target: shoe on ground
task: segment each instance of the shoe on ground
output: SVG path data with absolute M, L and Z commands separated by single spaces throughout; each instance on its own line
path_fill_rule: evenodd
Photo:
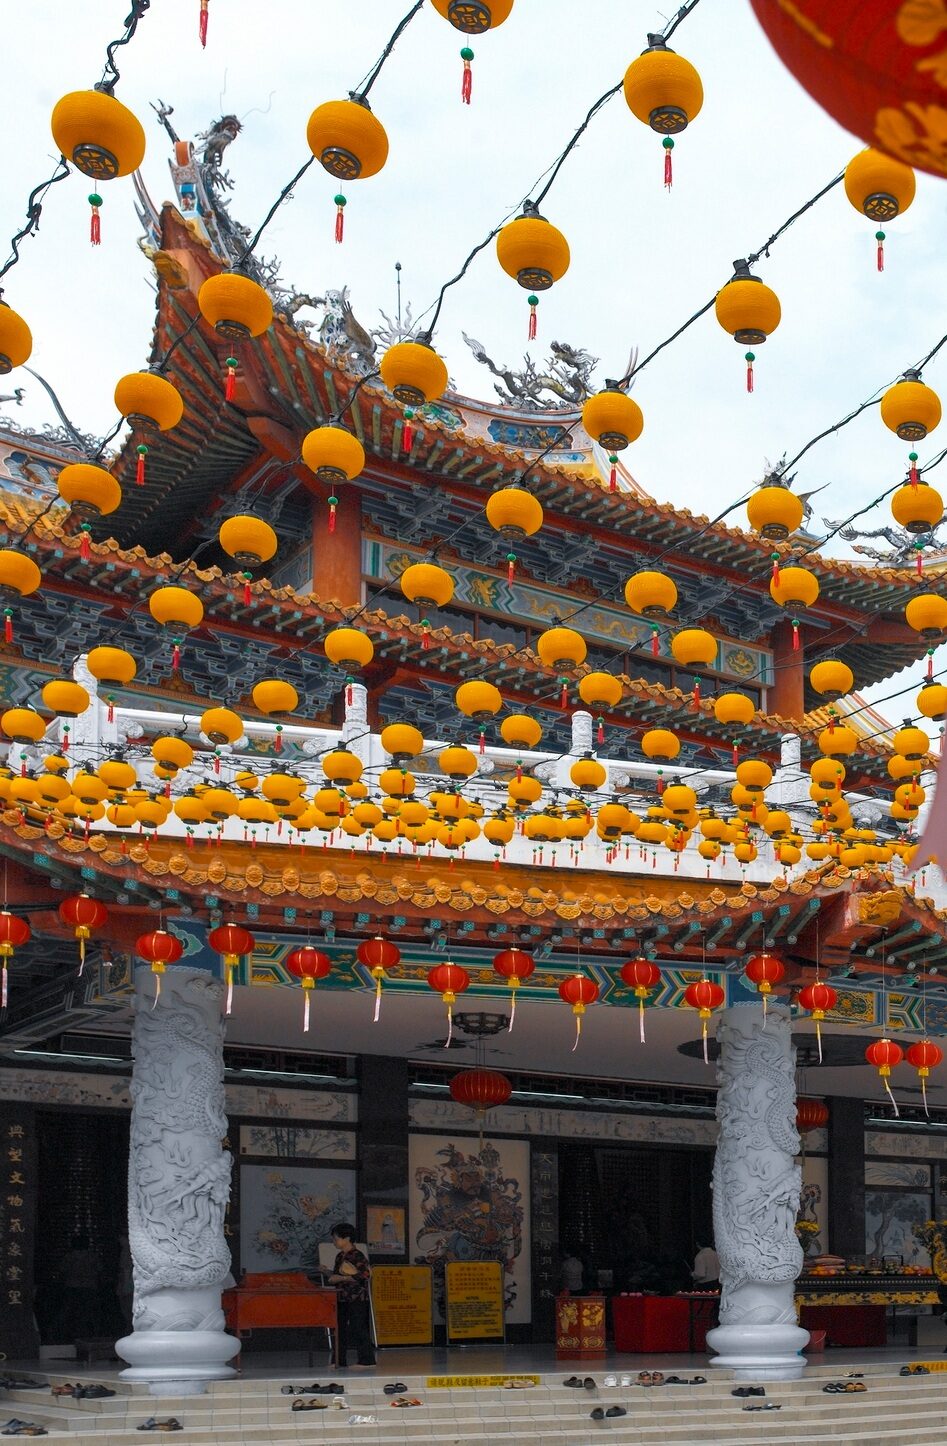
M 617 1387 L 619 1383 L 617 1375 L 610 1374 L 605 1376 L 603 1382 L 603 1386 L 607 1388 Z
M 354 1425 L 378 1425 L 378 1418 L 373 1415 L 354 1414 L 348 1418 L 347 1424 Z
M 632 1376 L 628 1373 L 622 1373 L 620 1377 L 620 1386 L 626 1388 L 632 1386 Z
M 596 1420 L 602 1420 L 605 1416 L 605 1411 L 601 1406 L 593 1408 L 590 1414 L 591 1419 Z
M 596 1389 L 596 1383 L 592 1377 L 586 1376 L 582 1382 L 583 1387 L 587 1389 Z
M 581 1387 L 583 1383 L 581 1379 L 573 1375 L 565 1380 L 563 1383 L 564 1386 L 574 1388 Z
M 608 1408 L 605 1412 L 605 1417 L 608 1418 L 622 1417 L 628 1414 L 625 1408 L 616 1405 Z

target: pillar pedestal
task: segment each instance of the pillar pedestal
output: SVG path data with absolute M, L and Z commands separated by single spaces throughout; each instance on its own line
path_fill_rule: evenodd
M 133 1334 L 115 1343 L 117 1353 L 130 1364 L 121 1377 L 149 1384 L 152 1395 L 202 1394 L 206 1382 L 235 1375 L 226 1363 L 240 1351 L 239 1341 L 225 1333 L 220 1290 L 230 1278 L 231 1260 L 223 1229 L 233 1158 L 221 1148 L 228 1124 L 224 1114 L 222 984 L 204 971 L 174 965 L 163 977 L 160 997 L 153 1008 L 155 980 L 147 968 L 136 971 L 129 1176 L 129 1241 L 134 1273 Z
M 810 1336 L 797 1323 L 793 1286 L 802 1268 L 803 1252 L 795 1232 L 802 1176 L 795 1159 L 800 1144 L 796 1124 L 795 1062 L 789 1010 L 772 1004 L 765 1021 L 761 1005 L 734 1006 L 721 1014 L 716 1034 L 719 1046 L 717 1115 L 719 1130 L 713 1174 L 713 1218 L 722 1289 L 719 1326 L 707 1334 L 707 1346 L 716 1353 L 711 1365 L 734 1369 L 741 1380 L 788 1379 L 801 1375 L 807 1364 L 802 1352 Z

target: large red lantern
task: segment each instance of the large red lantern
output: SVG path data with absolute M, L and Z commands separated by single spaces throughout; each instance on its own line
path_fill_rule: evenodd
M 455 1101 L 473 1109 L 480 1114 L 507 1103 L 512 1093 L 512 1083 L 503 1073 L 486 1068 L 475 1068 L 462 1071 L 450 1080 L 450 1094 Z
M 563 1001 L 571 1005 L 576 1024 L 576 1031 L 572 1051 L 577 1048 L 581 1032 L 581 1021 L 587 1007 L 597 1001 L 600 987 L 593 981 L 580 973 L 576 973 L 563 981 L 560 985 L 558 991 Z
M 709 1063 L 707 1040 L 708 1033 L 707 1024 L 714 1010 L 718 1008 L 725 1002 L 725 992 L 721 986 L 705 977 L 688 985 L 684 993 L 684 998 L 687 1005 L 698 1010 L 702 1025 L 703 1056 L 705 1064 Z
M 84 967 L 86 942 L 95 931 L 104 927 L 108 919 L 108 910 L 102 902 L 83 892 L 63 899 L 58 911 L 59 917 L 63 924 L 73 929 L 75 937 L 79 944 L 80 969 L 79 973 L 80 977 Z
M 304 1032 L 308 1032 L 310 1025 L 310 996 L 317 980 L 325 977 L 330 973 L 332 965 L 329 956 L 311 946 L 307 945 L 292 950 L 284 961 L 288 972 L 300 979 L 304 993 Z
M 522 950 L 511 948 L 497 953 L 494 957 L 493 968 L 501 977 L 507 980 L 511 995 L 511 1012 L 508 1030 L 512 1031 L 515 1015 L 517 992 L 521 984 L 533 974 L 535 967 L 532 957 Z
M 162 929 L 138 937 L 135 947 L 136 955 L 150 963 L 152 971 L 156 978 L 155 1005 L 160 995 L 161 978 L 168 964 L 176 963 L 180 960 L 184 952 L 182 943 L 175 935 Z
M 829 1012 L 836 1007 L 838 1000 L 837 990 L 819 980 L 799 990 L 797 1001 L 800 1007 L 811 1015 L 815 1022 L 819 1062 L 822 1063 L 821 1023 Z
M 644 1007 L 650 993 L 660 983 L 661 975 L 659 968 L 651 960 L 640 957 L 628 961 L 621 967 L 620 977 L 627 986 L 634 989 L 635 996 L 639 1002 L 639 1032 L 641 1044 L 645 1043 Z
M 427 982 L 430 988 L 440 993 L 447 1007 L 448 1033 L 444 1048 L 449 1047 L 452 1038 L 453 1020 L 453 1007 L 457 995 L 465 991 L 470 986 L 470 976 L 464 968 L 448 961 L 432 968 L 428 973 Z
M 232 1008 L 234 972 L 239 964 L 241 958 L 251 953 L 255 947 L 255 937 L 242 926 L 232 923 L 228 923 L 217 927 L 208 934 L 208 942 L 211 948 L 221 955 L 227 983 L 226 1016 L 230 1015 Z
M 916 1069 L 921 1083 L 923 1102 L 926 1116 L 929 1116 L 926 1092 L 926 1081 L 931 1069 L 940 1065 L 943 1060 L 943 1051 L 931 1041 L 925 1039 L 914 1043 L 907 1049 L 905 1057 L 907 1062 Z
M 894 1110 L 896 1117 L 899 1117 L 899 1112 L 888 1082 L 893 1067 L 900 1063 L 903 1057 L 903 1051 L 899 1045 L 885 1037 L 869 1045 L 866 1050 L 866 1061 L 877 1069 Z
M 797 1130 L 802 1134 L 809 1131 L 825 1127 L 829 1119 L 829 1110 L 824 1101 L 800 1096 L 797 1100 L 797 1113 L 796 1122 Z
M 8 965 L 13 956 L 16 947 L 24 945 L 31 937 L 30 925 L 23 919 L 3 908 L 0 912 L 0 959 L 2 959 L 2 986 L 0 986 L 0 1007 L 6 1008 L 8 993 Z
M 939 0 L 792 0 L 751 0 L 756 16 L 784 64 L 811 95 L 836 121 L 871 145 L 912 166 L 942 176 L 947 175 L 947 112 L 944 87 L 947 17 Z
M 391 942 L 380 936 L 359 943 L 356 952 L 356 957 L 361 964 L 369 969 L 376 986 L 373 1022 L 378 1022 L 381 1002 L 382 984 L 386 971 L 399 963 L 401 958 L 400 950 Z
M 773 986 L 781 981 L 785 973 L 785 967 L 776 956 L 765 951 L 751 957 L 745 968 L 745 974 L 748 980 L 756 986 L 763 1002 L 764 1019 L 766 1014 L 768 998 L 772 991 Z

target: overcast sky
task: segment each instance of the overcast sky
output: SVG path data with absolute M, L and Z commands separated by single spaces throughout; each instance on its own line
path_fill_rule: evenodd
M 473 105 L 460 104 L 461 36 L 428 5 L 407 29 L 372 92 L 373 109 L 390 134 L 390 160 L 380 176 L 348 186 L 345 245 L 333 244 L 335 182 L 316 166 L 267 230 L 261 252 L 281 258 L 283 279 L 312 294 L 349 284 L 356 315 L 369 328 L 395 309 L 395 261 L 401 261 L 405 300 L 421 311 L 475 243 L 527 195 L 597 97 L 614 83 L 670 13 L 638 0 L 519 0 L 502 28 L 475 41 Z M 555 338 L 601 357 L 598 379 L 620 373 L 632 344 L 646 354 L 729 278 L 732 260 L 754 249 L 862 147 L 811 101 L 775 58 L 746 0 L 702 0 L 671 42 L 700 69 L 705 93 L 704 110 L 674 146 L 674 190 L 663 191 L 661 139 L 631 116 L 620 93 L 595 119 L 542 207 L 570 240 L 572 269 L 541 301 L 537 355 Z M 888 229 L 886 271 L 875 271 L 873 224 L 852 209 L 840 186 L 795 225 L 756 269 L 782 300 L 783 323 L 757 354 L 755 393 L 745 394 L 743 352 L 708 314 L 643 372 L 634 391 L 646 417 L 643 436 L 626 457 L 635 476 L 654 497 L 702 514 L 738 498 L 775 461 L 895 378 L 939 340 L 947 313 L 943 243 L 947 192 L 943 182 L 919 173 L 916 203 Z M 141 118 L 149 140 L 143 175 L 156 203 L 171 197 L 167 140 L 148 104 L 160 98 L 174 106 L 177 132 L 188 139 L 226 109 L 245 119 L 245 133 L 228 152 L 235 216 L 255 228 L 277 193 L 308 155 L 305 127 L 312 108 L 355 87 L 372 65 L 409 0 L 211 0 L 208 50 L 197 41 L 198 0 L 155 0 L 130 45 L 118 52 L 119 98 Z M 79 429 L 102 434 L 115 420 L 112 394 L 117 378 L 147 362 L 154 310 L 153 275 L 139 250 L 131 181 L 105 184 L 101 248 L 88 245 L 88 181 L 77 173 L 49 193 L 39 235 L 23 243 L 22 261 L 6 278 L 5 299 L 25 316 L 35 334 L 32 364 L 50 380 Z M 122 33 L 128 0 L 35 0 L 4 9 L 6 139 L 0 238 L 19 227 L 28 192 L 56 164 L 48 117 L 58 96 L 98 80 L 107 42 Z M 500 269 L 491 245 L 448 297 L 435 341 L 462 392 L 490 397 L 492 380 L 466 350 L 462 330 L 482 341 L 493 359 L 517 365 L 526 349 L 527 311 L 523 292 Z M 815 517 L 843 518 L 897 481 L 906 449 L 870 410 L 844 432 L 813 449 L 800 468 L 797 491 L 831 484 L 816 500 Z M 55 420 L 40 388 L 28 376 L 25 406 L 0 409 L 26 424 Z M 946 393 L 944 350 L 924 377 Z M 938 432 L 921 449 L 922 461 L 946 441 Z M 891 521 L 884 503 L 865 526 Z

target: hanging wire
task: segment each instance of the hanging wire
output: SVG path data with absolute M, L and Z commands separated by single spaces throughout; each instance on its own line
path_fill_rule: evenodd
M 125 31 L 121 37 L 109 44 L 102 79 L 95 88 L 111 95 L 120 77 L 114 58 L 116 51 L 129 43 L 134 36 L 141 20 L 150 8 L 151 0 L 132 0 L 132 8 L 125 21 Z
M 64 156 L 60 157 L 53 174 L 31 191 L 26 206 L 27 223 L 12 236 L 10 242 L 11 254 L 0 270 L 0 281 L 20 259 L 19 248 L 20 242 L 38 232 L 43 206 L 47 193 L 53 185 L 65 179 L 72 171 Z
M 399 22 L 376 63 L 356 88 L 350 95 L 354 98 L 367 96 L 374 85 L 403 32 L 424 6 L 425 0 L 418 0 Z

